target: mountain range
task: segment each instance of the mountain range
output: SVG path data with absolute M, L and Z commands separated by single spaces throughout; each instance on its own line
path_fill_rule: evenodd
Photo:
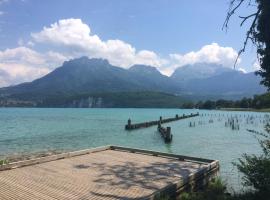
M 253 73 L 246 73 L 221 66 L 217 64 L 199 63 L 192 65 L 187 65 L 177 68 L 171 76 L 166 76 L 159 72 L 155 67 L 143 65 L 135 65 L 127 69 L 111 65 L 107 60 L 94 58 L 90 59 L 86 57 L 79 58 L 64 62 L 62 66 L 57 68 L 53 71 L 45 76 L 30 82 L 4 88 L 0 88 L 0 97 L 4 98 L 8 98 L 28 100 L 41 100 L 53 96 L 70 96 L 91 93 L 138 92 L 147 91 L 160 92 L 172 94 L 179 96 L 187 96 L 190 98 L 194 97 L 199 98 L 200 96 L 231 99 L 240 98 L 244 96 L 251 96 L 255 94 L 260 94 L 266 91 L 264 87 L 260 85 L 260 78 Z

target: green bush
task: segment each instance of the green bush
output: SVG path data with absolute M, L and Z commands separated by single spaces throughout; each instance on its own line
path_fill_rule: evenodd
M 266 130 L 266 134 L 260 133 L 256 135 L 260 137 L 259 141 L 263 151 L 263 154 L 258 156 L 256 155 L 250 155 L 244 154 L 242 158 L 241 159 L 240 158 L 238 163 L 234 163 L 237 167 L 239 171 L 243 173 L 243 184 L 252 188 L 250 189 L 254 189 L 254 195 L 257 196 L 257 199 L 266 199 L 267 195 L 269 200 L 270 198 L 270 125 L 268 124 L 265 129 Z
M 8 160 L 4 159 L 2 160 L 0 160 L 0 166 L 3 165 L 8 164 Z
M 197 192 L 191 193 L 183 193 L 180 197 L 181 200 L 226 200 L 230 199 L 230 197 L 226 191 L 226 185 L 221 181 L 222 180 L 218 178 L 216 179 L 215 179 L 209 183 L 205 190 Z

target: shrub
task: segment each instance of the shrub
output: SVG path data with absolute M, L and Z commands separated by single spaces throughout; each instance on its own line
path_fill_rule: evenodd
M 238 163 L 234 163 L 237 167 L 239 171 L 243 173 L 243 184 L 250 187 L 255 190 L 254 191 L 254 195 L 257 196 L 257 199 L 266 199 L 267 195 L 269 199 L 270 193 L 270 125 L 268 124 L 265 129 L 266 130 L 266 134 L 262 133 L 255 133 L 256 135 L 260 137 L 259 142 L 262 148 L 263 152 L 263 154 L 258 156 L 256 155 L 250 155 L 244 154 L 242 158 L 241 159 L 240 158 Z

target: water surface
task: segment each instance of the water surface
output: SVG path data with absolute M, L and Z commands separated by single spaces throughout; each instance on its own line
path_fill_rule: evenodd
M 263 131 L 264 124 L 266 123 L 265 113 L 247 112 L 209 111 L 200 111 L 200 117 L 172 122 L 164 125 L 172 127 L 173 141 L 171 144 L 165 144 L 157 131 L 155 126 L 153 127 L 131 131 L 125 131 L 124 126 L 130 117 L 133 123 L 159 119 L 159 115 L 164 118 L 173 116 L 198 112 L 198 110 L 178 109 L 73 109 L 65 108 L 61 109 L 49 108 L 0 108 L 0 157 L 4 157 L 10 155 L 25 153 L 33 153 L 42 151 L 55 150 L 71 151 L 112 144 L 147 149 L 219 160 L 221 165 L 221 175 L 229 184 L 234 186 L 235 189 L 239 190 L 240 176 L 232 163 L 244 153 L 252 153 L 256 154 L 260 153 L 260 148 L 256 139 L 253 134 L 247 131 L 247 129 L 254 129 L 258 131 Z M 233 130 L 224 124 L 232 117 L 238 120 L 240 130 Z M 190 122 L 195 123 L 195 127 L 190 127 Z

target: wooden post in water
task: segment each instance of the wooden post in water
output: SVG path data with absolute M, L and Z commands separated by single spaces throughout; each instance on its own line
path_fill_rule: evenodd
M 128 122 L 126 129 L 131 129 L 131 119 L 129 117 Z
M 131 120 L 129 119 L 128 118 L 128 122 L 125 126 L 126 131 L 127 130 L 131 130 L 140 128 L 144 128 L 149 127 L 154 125 L 158 125 L 158 123 L 162 124 L 164 123 L 168 123 L 174 121 L 188 118 L 193 117 L 199 116 L 199 113 L 195 114 L 191 113 L 192 114 L 188 115 L 183 114 L 183 116 L 178 116 L 180 115 L 176 114 L 175 117 L 168 118 L 162 119 L 161 115 L 159 118 L 159 120 L 153 121 L 144 122 L 135 124 L 131 124 Z
M 165 138 L 165 143 L 170 143 L 172 140 L 171 127 L 167 127 L 166 130 L 166 134 L 164 140 Z
M 161 127 L 161 121 L 159 121 L 158 124 L 158 129 L 162 128 Z
M 169 136 L 171 133 L 171 127 L 167 127 L 167 132 Z

